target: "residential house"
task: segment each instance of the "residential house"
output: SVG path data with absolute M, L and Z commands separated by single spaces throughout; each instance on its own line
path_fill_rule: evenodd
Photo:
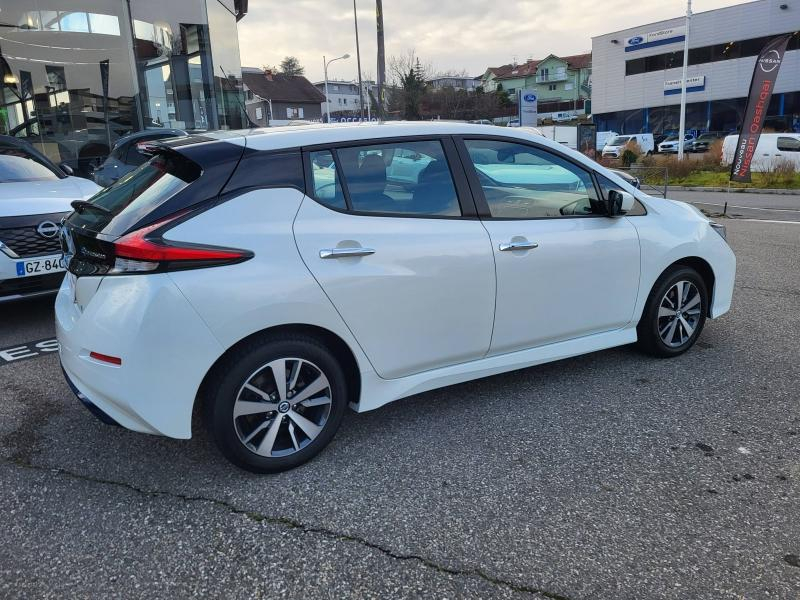
M 429 79 L 427 82 L 430 88 L 435 89 L 451 88 L 457 90 L 462 90 L 470 92 L 475 91 L 476 88 L 481 85 L 481 77 L 442 76 Z
M 514 64 L 488 68 L 482 78 L 483 90 L 489 92 L 501 89 L 509 93 L 512 101 L 516 101 L 516 92 L 521 89 L 535 89 L 539 99 L 539 113 L 571 110 L 574 106 L 580 113 L 584 106 L 584 101 L 591 97 L 591 53 L 584 54 L 559 57 L 552 54 L 541 60 L 530 59 L 519 66 Z
M 346 116 L 355 116 L 360 110 L 359 86 L 357 81 L 328 80 L 328 106 L 332 118 Z M 364 91 L 363 97 L 365 117 L 371 111 L 370 94 L 377 97 L 377 87 L 374 81 L 362 81 Z M 316 89 L 325 95 L 325 81 L 318 81 L 313 84 Z
M 284 125 L 293 120 L 301 120 L 322 121 L 322 104 L 325 98 L 306 77 L 276 74 L 269 70 L 243 67 L 242 72 L 245 94 L 245 108 L 250 119 L 259 126 Z

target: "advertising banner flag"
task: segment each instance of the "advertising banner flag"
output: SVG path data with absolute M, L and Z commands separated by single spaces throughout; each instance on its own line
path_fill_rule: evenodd
M 732 163 L 730 180 L 737 182 L 751 182 L 751 168 L 757 146 L 779 71 L 791 34 L 786 34 L 775 38 L 768 42 L 758 56 L 754 70 L 744 115 L 744 119 Z

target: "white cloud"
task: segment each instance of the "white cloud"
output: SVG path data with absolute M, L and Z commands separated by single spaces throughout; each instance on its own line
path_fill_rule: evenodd
M 432 64 L 436 70 L 464 70 L 473 75 L 480 75 L 487 66 L 495 66 L 530 57 L 542 58 L 551 53 L 566 55 L 590 51 L 592 36 L 680 16 L 686 11 L 683 0 L 510 0 L 501 2 L 482 0 L 383 0 L 387 59 L 413 48 L 423 62 Z M 277 65 L 287 54 L 298 57 L 311 81 L 322 79 L 322 56 L 335 57 L 349 52 L 353 58 L 332 64 L 329 74 L 331 78 L 355 79 L 356 67 L 352 0 L 249 0 L 249 13 L 239 24 L 240 49 L 243 66 Z M 375 0 L 357 0 L 363 74 L 374 76 L 376 69 Z M 696 12 L 737 4 L 737 0 L 695 0 L 693 8 Z

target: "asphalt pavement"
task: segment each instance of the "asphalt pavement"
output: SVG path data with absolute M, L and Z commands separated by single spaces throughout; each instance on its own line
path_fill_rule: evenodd
M 189 442 L 151 437 L 100 424 L 78 403 L 62 380 L 56 355 L 27 344 L 53 335 L 51 300 L 0 306 L 0 356 L 27 356 L 0 364 L 0 598 L 149 598 L 197 596 L 235 598 L 499 597 L 589 599 L 799 598 L 800 591 L 800 312 L 800 225 L 728 220 L 729 239 L 740 261 L 733 310 L 708 325 L 692 351 L 673 360 L 655 360 L 627 346 L 425 393 L 361 415 L 349 414 L 333 443 L 315 460 L 292 472 L 260 477 L 235 469 L 220 456 L 201 430 Z
M 667 194 L 668 198 L 692 203 L 704 209 L 710 214 L 717 214 L 725 212 L 727 202 L 727 210 L 726 215 L 732 218 L 745 218 L 790 221 L 800 221 L 800 191 L 796 194 L 774 194 L 754 193 L 690 191 L 670 190 Z

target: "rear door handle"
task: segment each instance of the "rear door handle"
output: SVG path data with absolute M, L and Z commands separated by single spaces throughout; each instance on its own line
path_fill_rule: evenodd
M 357 257 L 370 255 L 375 253 L 374 249 L 362 247 L 354 247 L 350 248 L 337 248 L 323 249 L 318 252 L 321 259 L 332 259 L 350 257 Z
M 534 249 L 538 248 L 538 243 L 534 242 L 526 241 L 514 241 L 506 243 L 500 243 L 498 247 L 500 251 L 528 250 Z

